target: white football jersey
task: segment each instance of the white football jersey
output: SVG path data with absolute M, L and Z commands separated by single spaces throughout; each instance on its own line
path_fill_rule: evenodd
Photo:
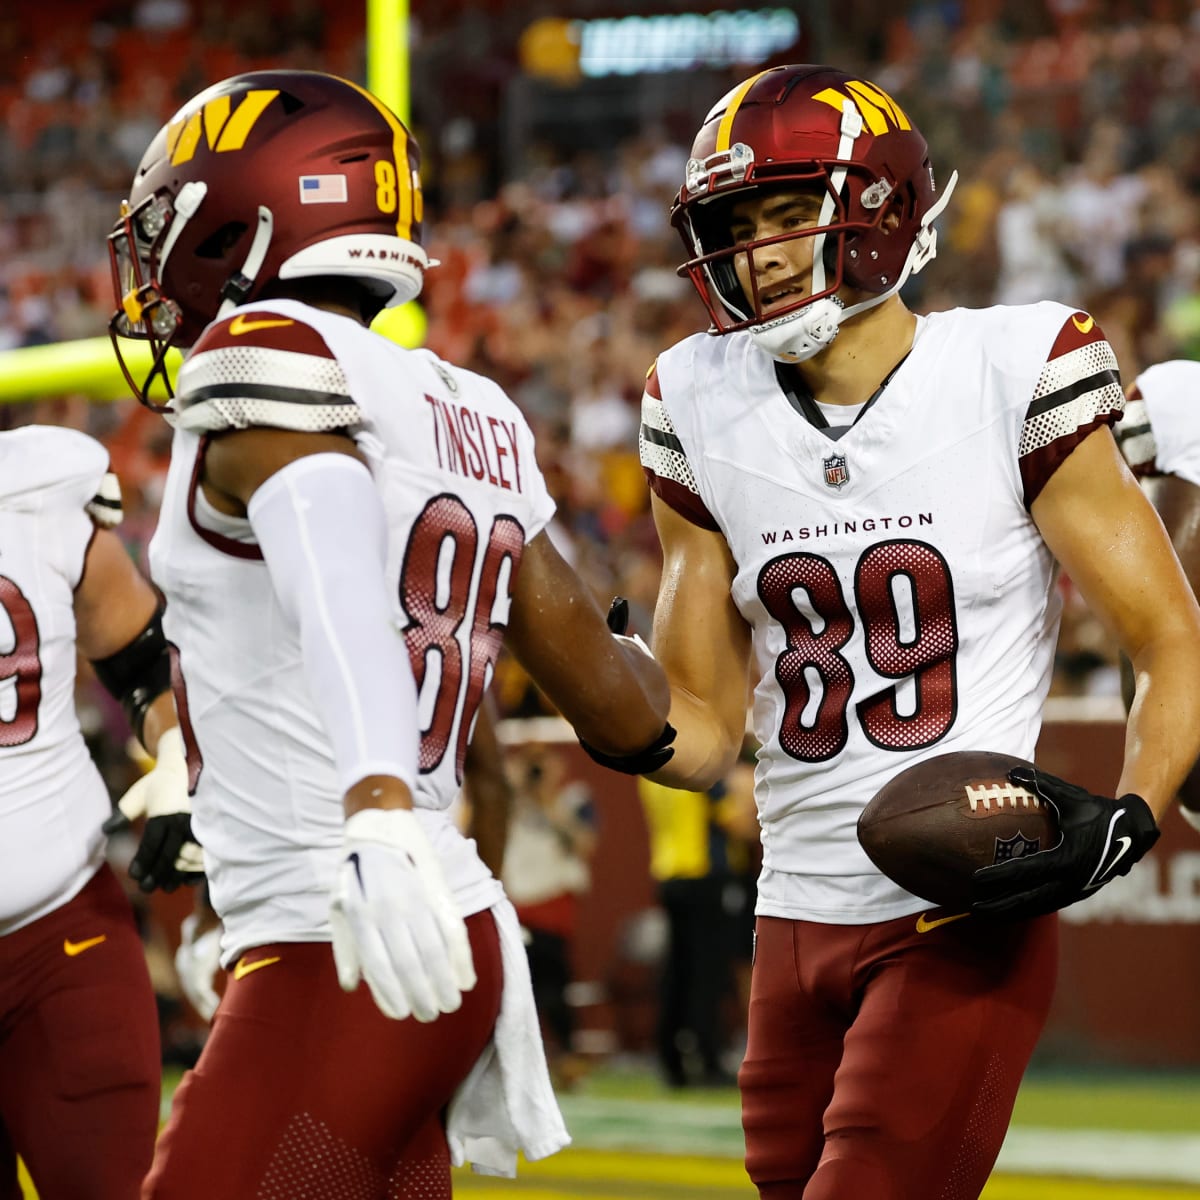
M 75 896 L 104 861 L 105 841 L 100 826 L 112 811 L 108 792 L 84 742 L 75 707 L 76 661 L 75 594 L 95 527 L 88 509 L 99 505 L 118 518 L 119 503 L 108 468 L 108 452 L 89 436 L 68 428 L 29 426 L 0 434 L 0 935 L 10 933 L 61 906 Z
M 1116 431 L 1118 443 L 1129 465 L 1137 476 L 1174 475 L 1200 487 L 1200 361 L 1172 360 L 1149 367 L 1137 377 L 1126 407 L 1126 413 Z
M 209 432 L 257 425 L 314 431 L 348 429 L 370 465 L 390 523 L 387 576 L 418 686 L 421 735 L 415 802 L 465 916 L 494 904 L 501 889 L 445 813 L 459 789 L 470 728 L 492 673 L 507 619 L 511 585 L 525 544 L 545 526 L 555 510 L 535 460 L 533 435 L 513 402 L 491 381 L 443 362 L 430 352 L 406 350 L 346 318 L 291 301 L 249 305 L 207 329 L 180 369 L 171 463 L 158 527 L 150 548 L 152 575 L 168 599 L 163 626 L 178 655 L 182 686 L 176 690 L 195 779 L 193 828 L 204 848 L 213 901 L 224 922 L 223 960 L 266 942 L 328 940 L 329 893 L 339 864 L 344 815 L 330 747 L 309 691 L 296 628 L 284 617 L 248 521 L 224 517 L 207 504 L 197 480 Z
M 662 354 L 649 377 L 643 404 L 642 461 L 657 494 L 689 520 L 723 534 L 737 563 L 732 598 L 753 632 L 755 735 L 762 745 L 755 781 L 764 853 L 758 912 L 841 924 L 885 920 L 929 907 L 878 873 L 858 845 L 855 822 L 881 785 L 915 761 L 955 750 L 990 750 L 1031 758 L 1050 681 L 1059 614 L 1055 564 L 1028 511 L 1058 464 L 1097 426 L 1116 421 L 1124 404 L 1113 352 L 1092 318 L 1055 303 L 941 313 L 920 320 L 913 350 L 853 425 L 832 438 L 810 399 L 786 391 L 787 375 L 744 334 L 691 336 Z

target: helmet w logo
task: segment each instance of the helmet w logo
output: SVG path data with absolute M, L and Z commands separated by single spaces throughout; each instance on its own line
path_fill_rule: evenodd
M 851 80 L 845 84 L 850 97 L 832 86 L 816 94 L 812 98 L 841 111 L 846 100 L 853 100 L 870 132 L 876 135 L 887 133 L 890 127 L 899 130 L 911 130 L 911 124 L 903 110 L 881 89 L 867 82 Z
M 220 152 L 240 150 L 262 113 L 279 94 L 278 89 L 252 89 L 241 98 L 236 108 L 232 108 L 232 96 L 223 94 L 209 101 L 200 109 L 170 124 L 167 131 L 167 150 L 171 164 L 177 166 L 192 159 L 203 135 L 210 150 Z

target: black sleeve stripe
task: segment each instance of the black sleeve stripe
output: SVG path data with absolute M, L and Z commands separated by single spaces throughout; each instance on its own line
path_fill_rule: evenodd
M 1115 433 L 1118 442 L 1124 442 L 1137 437 L 1151 432 L 1151 426 L 1148 422 L 1134 426 L 1128 426 L 1123 423 L 1118 426 Z
M 681 454 L 685 452 L 682 443 L 676 435 L 653 427 L 644 422 L 641 426 L 642 438 L 651 443 L 675 451 Z
M 1112 385 L 1120 386 L 1119 375 L 1115 370 L 1104 369 L 1032 401 L 1026 413 L 1026 419 L 1038 416 L 1063 404 L 1068 403 L 1087 393 Z
M 349 395 L 312 389 L 282 387 L 278 385 L 233 382 L 229 383 L 214 384 L 188 391 L 181 399 L 183 405 L 188 407 L 212 400 L 226 399 L 275 401 L 300 405 L 351 406 L 355 403 Z

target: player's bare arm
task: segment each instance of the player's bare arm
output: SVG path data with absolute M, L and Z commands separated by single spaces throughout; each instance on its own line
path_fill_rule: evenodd
M 320 433 L 258 427 L 226 433 L 213 439 L 206 452 L 201 482 L 206 497 L 218 510 L 231 515 L 244 516 L 251 496 L 266 480 L 290 463 L 304 456 L 325 453 L 341 453 L 363 460 L 353 441 L 343 433 Z
M 1132 663 L 1137 687 L 1127 726 L 1124 766 L 1116 794 L 1132 792 L 1144 798 L 1157 819 L 1163 815 L 1200 750 L 1200 696 L 1194 682 L 1200 675 L 1200 610 L 1162 522 L 1124 464 L 1110 433 L 1105 428 L 1090 435 L 1055 472 L 1030 510 L 1045 541 Z
M 153 588 L 137 568 L 119 537 L 110 530 L 97 529 L 88 550 L 83 577 L 75 595 L 75 610 L 78 648 L 83 655 L 93 662 L 110 658 L 131 644 L 150 624 L 158 608 L 158 598 Z M 163 733 L 178 724 L 170 690 L 163 690 L 146 706 L 142 720 L 142 742 L 152 753 Z
M 464 762 L 464 788 L 470 808 L 468 835 L 474 839 L 479 857 L 498 879 L 501 874 L 513 801 L 513 790 L 504 769 L 503 752 L 497 733 L 494 705 L 486 694 L 480 706 Z
M 83 576 L 74 596 L 77 649 L 94 664 L 102 684 L 120 700 L 135 734 L 155 760 L 155 767 L 128 790 L 103 828 L 109 834 L 128 827 L 138 818 L 146 817 L 146 825 L 129 869 L 131 877 L 147 892 L 159 887 L 172 892 L 183 882 L 196 882 L 202 871 L 202 855 L 191 833 L 187 768 L 182 737 L 171 691 L 167 647 L 162 631 L 158 595 L 138 569 L 115 532 L 98 527 L 87 550 Z
M 650 499 L 664 558 L 654 622 L 653 649 L 671 684 L 670 720 L 677 730 L 674 758 L 651 777 L 669 786 L 704 791 L 724 776 L 736 761 L 745 733 L 749 666 L 751 647 L 750 631 L 732 601 L 731 590 L 736 568 L 723 536 L 689 522 L 655 495 Z
M 614 638 L 595 599 L 542 531 L 526 546 L 516 578 L 506 641 L 514 654 L 582 739 L 601 752 L 615 756 L 633 755 L 654 743 L 664 731 L 670 701 L 666 679 L 657 663 L 646 654 Z
M 1161 475 L 1143 480 L 1142 487 L 1162 520 L 1194 594 L 1200 595 L 1200 487 L 1176 475 Z M 1195 814 L 1200 813 L 1200 766 L 1195 766 L 1180 787 L 1179 798 L 1183 810 L 1195 824 Z

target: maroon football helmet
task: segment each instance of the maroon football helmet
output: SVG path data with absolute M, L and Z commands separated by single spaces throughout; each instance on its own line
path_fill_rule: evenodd
M 671 218 L 690 256 L 684 267 L 711 315 L 715 333 L 749 328 L 769 353 L 796 362 L 810 353 L 788 351 L 797 327 L 793 317 L 815 305 L 802 324 L 815 324 L 815 352 L 831 342 L 840 320 L 862 308 L 844 309 L 834 294 L 845 285 L 872 294 L 864 307 L 880 302 L 935 255 L 936 239 L 931 223 L 949 197 L 949 188 L 938 202 L 926 141 L 899 106 L 876 86 L 826 65 L 789 65 L 764 70 L 733 89 L 711 109 L 694 142 L 683 185 L 672 207 Z M 814 260 L 811 293 L 766 316 L 755 284 L 747 297 L 734 272 L 735 255 L 796 237 L 813 237 Z M 765 187 L 815 192 L 823 203 L 816 225 L 783 236 L 735 246 L 729 230 L 732 202 Z
M 188 348 L 213 319 L 256 297 L 273 281 L 319 276 L 353 277 L 389 307 L 417 296 L 429 261 L 421 246 L 422 216 L 418 145 L 401 121 L 373 96 L 351 82 L 318 71 L 282 70 L 246 73 L 224 80 L 191 99 L 155 137 L 136 171 L 130 195 L 108 240 L 117 308 L 110 321 L 110 335 L 130 387 L 143 402 L 156 374 L 172 395 L 162 362 L 169 347 Z M 133 380 L 118 338 L 149 340 L 154 365 L 143 383 Z

